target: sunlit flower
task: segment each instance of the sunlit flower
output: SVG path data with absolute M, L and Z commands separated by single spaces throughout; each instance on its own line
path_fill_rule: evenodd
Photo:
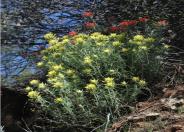
M 43 83 L 39 83 L 38 87 L 39 89 L 43 89 L 47 86 Z
M 143 41 L 144 40 L 144 36 L 142 35 L 137 35 L 133 37 L 133 40 L 136 41 Z
M 102 51 L 105 53 L 111 53 L 111 49 L 107 48 Z
M 139 46 L 139 49 L 143 50 L 147 50 L 148 48 L 145 46 Z
M 76 38 L 76 43 L 81 44 L 84 42 L 83 38 L 79 37 L 80 38 Z
M 141 80 L 137 83 L 141 86 L 145 86 L 146 84 L 147 83 L 143 80 Z
M 63 99 L 60 97 L 58 97 L 54 99 L 54 102 L 58 104 L 59 104 L 63 103 Z
M 67 75 L 69 76 L 73 76 L 75 72 L 74 70 L 70 69 L 69 68 L 66 72 Z
M 164 48 L 167 49 L 171 47 L 170 45 L 164 44 Z
M 39 80 L 31 80 L 30 83 L 31 85 L 36 86 L 39 84 Z
M 114 88 L 115 86 L 114 78 L 112 78 L 108 77 L 104 79 L 105 85 L 105 87 L 110 88 Z
M 73 36 L 77 35 L 77 32 L 73 31 L 71 31 L 70 33 L 69 31 L 69 36 Z
M 58 71 L 64 69 L 61 65 L 54 65 L 52 68 L 53 70 Z
M 132 80 L 135 82 L 137 82 L 141 79 L 140 78 L 135 76 L 133 78 L 132 76 Z
M 118 41 L 116 41 L 111 44 L 116 47 L 121 46 L 121 43 Z
M 92 92 L 96 90 L 96 88 L 97 88 L 95 84 L 89 83 L 91 84 L 87 84 L 85 88 L 90 91 Z
M 58 41 L 57 39 L 51 39 L 53 40 L 49 40 L 48 43 L 51 45 L 55 45 L 59 42 Z
M 28 93 L 28 97 L 32 99 L 38 99 L 40 96 L 38 92 L 36 91 L 31 91 Z
M 92 17 L 93 15 L 93 13 L 89 11 L 85 11 L 82 15 L 84 17 Z
M 26 92 L 29 92 L 33 90 L 31 87 L 27 86 L 25 89 Z
M 92 62 L 92 60 L 90 56 L 86 56 L 85 58 L 84 56 L 84 64 L 91 64 Z
M 47 41 L 48 40 L 55 39 L 55 35 L 54 34 L 50 32 L 50 33 L 45 34 L 44 37 Z
M 76 90 L 76 93 L 81 94 L 84 92 L 81 90 Z
M 121 50 L 122 52 L 126 52 L 130 49 L 126 48 L 122 48 Z
M 126 81 L 122 81 L 121 84 L 123 86 L 127 86 L 127 82 Z
M 63 43 L 64 45 L 69 43 L 70 42 L 69 39 L 63 39 L 62 41 L 62 45 Z
M 97 86 L 98 80 L 94 79 L 93 78 L 92 80 L 91 78 L 90 83 L 96 84 Z
M 53 87 L 56 88 L 63 88 L 64 87 L 64 83 L 62 82 L 56 81 L 58 82 L 53 83 Z
M 52 70 L 48 72 L 48 76 L 51 77 L 53 77 L 57 75 L 57 72 L 53 70 Z
M 38 67 L 42 67 L 44 63 L 42 62 L 38 62 L 37 65 Z

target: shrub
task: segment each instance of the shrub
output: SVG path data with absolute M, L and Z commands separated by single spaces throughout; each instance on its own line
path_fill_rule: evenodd
M 41 82 L 38 80 L 32 80 L 26 89 L 30 98 L 33 101 L 39 102 L 44 111 L 47 111 L 51 117 L 50 118 L 60 123 L 60 125 L 66 126 L 80 126 L 91 127 L 93 128 L 104 123 L 103 128 L 107 119 L 112 121 L 122 114 L 123 104 L 125 103 L 134 101 L 136 97 L 141 91 L 141 89 L 147 89 L 147 84 L 154 79 L 153 77 L 159 76 L 161 72 L 161 66 L 162 64 L 160 58 L 162 58 L 168 47 L 167 45 L 158 44 L 159 39 L 150 36 L 136 35 L 129 38 L 127 33 L 116 34 L 114 33 L 108 35 L 104 35 L 98 32 L 90 34 L 79 34 L 64 36 L 61 38 L 57 38 L 54 34 L 50 33 L 46 34 L 45 38 L 51 46 L 43 51 L 43 61 L 38 63 L 38 66 L 48 69 L 47 82 Z

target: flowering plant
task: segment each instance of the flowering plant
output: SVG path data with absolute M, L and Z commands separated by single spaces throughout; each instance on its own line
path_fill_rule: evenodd
M 28 95 L 32 100 L 40 103 L 42 108 L 50 114 L 53 119 L 62 125 L 73 126 L 78 125 L 93 128 L 101 124 L 103 129 L 105 126 L 106 119 L 113 121 L 122 114 L 123 106 L 124 103 L 135 101 L 137 95 L 141 92 L 141 89 L 147 89 L 147 86 L 154 76 L 158 76 L 161 70 L 161 62 L 160 58 L 162 58 L 164 53 L 168 47 L 165 45 L 156 45 L 159 40 L 151 36 L 135 35 L 128 38 L 126 33 L 117 34 L 113 33 L 108 35 L 104 35 L 98 32 L 90 34 L 78 34 L 73 32 L 61 38 L 57 38 L 54 34 L 49 33 L 44 36 L 50 45 L 50 47 L 42 52 L 43 56 L 42 61 L 38 63 L 38 66 L 48 69 L 47 80 L 46 82 L 41 82 L 38 80 L 32 80 L 26 90 L 28 91 Z

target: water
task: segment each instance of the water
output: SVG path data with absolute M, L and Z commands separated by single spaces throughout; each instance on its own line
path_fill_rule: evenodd
M 0 72 L 3 82 L 2 80 L 3 85 L 7 85 L 16 84 L 16 78 L 22 76 L 23 73 L 30 74 L 36 74 L 39 70 L 35 66 L 35 62 L 40 60 L 36 57 L 35 52 L 39 51 L 41 47 L 45 47 L 47 44 L 45 40 L 43 39 L 43 35 L 49 32 L 53 32 L 60 36 L 67 33 L 72 30 L 77 30 L 77 31 L 81 29 L 82 21 L 81 12 L 88 10 L 94 11 L 102 1 L 98 0 L 94 1 L 95 0 L 54 0 L 50 1 L 46 0 L 32 0 L 34 1 L 26 0 L 2 0 L 1 8 L 2 18 L 1 20 L 2 30 L 1 46 L 2 45 L 0 60 L 1 58 Z

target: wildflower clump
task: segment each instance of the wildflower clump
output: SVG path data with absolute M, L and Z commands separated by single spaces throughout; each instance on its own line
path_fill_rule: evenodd
M 53 33 L 47 33 L 44 37 L 48 42 L 50 46 L 42 52 L 42 61 L 37 64 L 40 67 L 47 69 L 47 80 L 43 82 L 36 80 L 31 80 L 30 85 L 25 89 L 28 93 L 28 97 L 40 103 L 43 109 L 48 112 L 54 119 L 61 123 L 61 125 L 67 123 L 71 125 L 85 125 L 89 127 L 97 127 L 95 122 L 102 124 L 107 120 L 106 117 L 109 113 L 111 116 L 110 120 L 115 120 L 122 110 L 122 103 L 132 102 L 132 101 L 136 100 L 136 96 L 141 92 L 141 89 L 146 89 L 152 79 L 160 76 L 162 69 L 162 63 L 154 56 L 164 56 L 164 52 L 168 50 L 168 46 L 162 44 L 158 45 L 159 41 L 158 39 L 151 36 L 146 36 L 139 34 L 133 36 L 129 36 L 125 33 L 118 34 L 114 33 L 107 35 L 97 32 L 89 34 L 83 34 L 72 31 L 68 34 L 58 39 Z M 138 23 L 137 21 L 124 21 L 119 25 L 124 26 L 134 25 Z M 91 17 L 94 15 L 89 12 L 84 12 L 83 17 Z M 87 28 L 91 28 L 95 27 L 95 23 L 86 23 Z M 139 20 L 143 22 L 149 21 L 145 18 Z

